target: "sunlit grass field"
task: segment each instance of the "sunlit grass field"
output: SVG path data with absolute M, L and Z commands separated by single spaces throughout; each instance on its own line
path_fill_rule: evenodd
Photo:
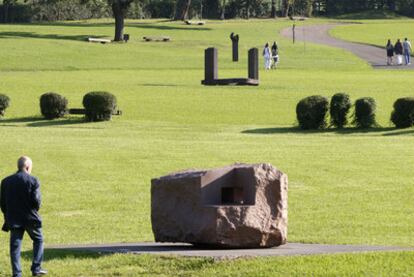
M 414 129 L 395 130 L 389 120 L 394 99 L 412 95 L 411 89 L 414 85 L 414 72 L 394 71 L 374 71 L 363 61 L 343 50 L 291 41 L 280 37 L 279 31 L 293 23 L 284 20 L 210 21 L 204 26 L 187 26 L 179 22 L 157 21 L 129 21 L 125 31 L 131 35 L 131 41 L 126 44 L 91 44 L 84 41 L 88 36 L 112 38 L 113 24 L 110 20 L 22 25 L 0 25 L 0 92 L 10 96 L 12 103 L 4 118 L 0 120 L 0 177 L 15 172 L 15 160 L 22 154 L 32 156 L 35 174 L 42 183 L 44 231 L 47 245 L 78 243 L 153 241 L 150 223 L 150 179 L 174 171 L 189 168 L 210 168 L 240 162 L 252 163 L 269 162 L 289 175 L 289 242 L 414 246 L 414 181 L 412 177 Z M 46 250 L 46 266 L 52 276 L 224 275 L 239 276 L 333 275 L 410 276 L 413 265 L 413 252 L 238 260 L 224 263 L 208 259 L 162 258 L 151 256 L 117 255 L 104 256 Z M 330 97 L 337 92 L 347 92 L 355 99 L 366 96 L 374 97 L 378 104 L 377 118 L 381 127 L 367 131 L 352 129 L 303 132 L 296 128 L 295 105 L 302 98 L 316 93 Z M 81 107 L 83 94 L 93 90 L 106 90 L 116 95 L 123 115 L 105 123 L 84 123 L 80 117 L 70 116 L 54 122 L 40 119 L 39 98 L 43 92 L 55 91 L 67 97 L 71 108 Z M 260 87 L 203 87 L 200 83 L 203 78 L 204 49 L 213 46 L 219 48 L 219 77 L 247 77 L 247 50 L 251 47 L 261 47 L 267 42 L 279 41 L 281 59 L 280 68 L 270 72 L 260 71 Z M 0 237 L 0 275 L 9 274 L 8 237 L 4 232 Z M 240 34 L 240 63 L 231 63 L 231 31 Z M 142 36 L 164 35 L 172 37 L 171 43 L 150 43 L 141 41 Z M 30 240 L 26 238 L 24 260 L 26 273 L 30 265 Z M 392 26 L 412 26 L 414 20 L 389 21 Z M 350 29 L 350 40 L 357 40 L 361 34 Z M 301 24 L 320 24 L 327 20 L 311 20 Z M 339 27 L 346 34 L 347 27 Z M 367 25 L 378 24 L 368 20 Z
M 404 40 L 404 38 L 409 38 L 412 42 L 414 39 L 414 21 L 410 20 L 362 20 L 357 22 L 363 24 L 355 24 L 339 26 L 331 31 L 332 35 L 339 38 L 356 42 L 366 43 L 383 47 L 385 47 L 389 38 L 394 44 L 399 39 Z

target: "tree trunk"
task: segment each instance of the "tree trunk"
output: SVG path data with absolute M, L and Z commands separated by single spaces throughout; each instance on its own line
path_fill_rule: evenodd
M 304 13 L 305 16 L 307 17 L 311 17 L 313 13 L 313 4 L 311 0 L 308 0 L 306 3 L 306 7 Z
M 115 20 L 115 32 L 114 41 L 123 41 L 124 23 L 124 22 L 126 11 L 121 5 L 115 2 L 115 3 L 112 4 L 112 9 Z
M 272 0 L 271 5 L 271 18 L 276 18 L 276 0 Z
M 191 5 L 191 0 L 177 0 L 176 9 L 175 13 L 174 20 L 186 20 L 187 18 L 189 9 Z
M 245 5 L 246 5 L 245 8 L 246 15 L 246 19 L 249 19 L 250 17 L 250 9 L 251 3 L 250 5 L 250 0 L 246 0 Z
M 396 7 L 395 0 L 387 0 L 387 5 L 390 10 L 394 12 L 396 11 Z
M 4 11 L 3 17 L 3 21 L 4 23 L 8 23 L 9 17 L 9 11 L 10 3 L 8 1 L 4 1 L 3 4 L 3 13 Z
M 283 0 L 282 4 L 283 10 L 282 8 L 282 13 L 284 17 L 288 17 L 289 13 L 290 5 L 290 1 L 288 0 Z
M 225 12 L 226 0 L 222 0 L 221 14 L 220 17 L 221 20 L 225 20 Z

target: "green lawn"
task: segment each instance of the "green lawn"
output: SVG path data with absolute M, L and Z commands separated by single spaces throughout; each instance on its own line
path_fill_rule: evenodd
M 210 20 L 206 26 L 187 26 L 180 23 L 157 21 L 129 21 L 126 30 L 133 40 L 126 44 L 90 44 L 82 40 L 89 36 L 112 37 L 113 27 L 110 21 L 73 22 L 42 25 L 0 25 L 0 92 L 11 96 L 12 104 L 4 119 L 0 120 L 0 177 L 15 171 L 15 159 L 24 153 L 34 159 L 34 173 L 42 182 L 44 230 L 47 244 L 153 241 L 150 222 L 150 178 L 187 168 L 205 168 L 221 166 L 236 162 L 270 162 L 289 175 L 289 242 L 414 246 L 414 182 L 412 176 L 414 129 L 394 130 L 389 121 L 394 99 L 411 95 L 410 89 L 414 86 L 414 72 L 390 71 L 374 71 L 363 61 L 343 50 L 303 43 L 292 44 L 279 36 L 279 30 L 292 24 L 288 21 L 258 20 L 225 22 Z M 250 276 L 325 275 L 410 276 L 413 265 L 413 252 L 238 260 L 220 262 L 208 259 L 161 258 L 152 256 L 112 255 L 106 256 L 46 251 L 46 266 L 53 276 L 214 275 Z M 372 95 L 378 102 L 378 120 L 382 127 L 367 132 L 348 128 L 343 131 L 303 132 L 295 128 L 295 105 L 301 98 L 314 94 L 330 96 L 343 90 L 355 99 Z M 80 117 L 70 117 L 56 121 L 44 121 L 39 118 L 38 98 L 43 92 L 54 91 L 68 97 L 70 107 L 81 107 L 83 94 L 93 90 L 106 90 L 115 94 L 124 115 L 106 123 L 83 123 Z M 211 45 L 219 48 L 219 77 L 245 77 L 247 73 L 247 49 L 277 39 L 281 48 L 281 63 L 278 71 L 260 72 L 261 85 L 257 87 L 203 87 L 199 83 L 203 77 L 203 50 Z M 233 31 L 240 34 L 240 64 L 232 64 L 229 34 Z M 1 234 L 0 275 L 9 274 L 9 259 L 7 254 L 7 234 Z M 169 35 L 174 40 L 170 43 L 144 43 L 140 38 L 147 35 Z M 390 21 L 390 25 L 403 29 L 414 21 Z M 29 252 L 24 255 L 25 271 L 29 270 Z M 303 24 L 320 23 L 324 20 L 310 20 Z M 30 250 L 30 240 L 25 240 L 25 250 Z M 366 25 L 385 24 L 371 21 Z
M 363 20 L 359 21 L 360 24 L 343 25 L 336 28 L 331 31 L 331 34 L 336 37 L 346 40 L 371 44 L 383 47 L 387 44 L 387 40 L 390 39 L 394 44 L 399 39 L 409 38 L 412 42 L 414 39 L 414 20 L 404 19 L 406 20 Z

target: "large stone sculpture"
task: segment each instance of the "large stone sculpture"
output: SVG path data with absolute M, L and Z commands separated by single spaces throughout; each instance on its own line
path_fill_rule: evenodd
M 218 79 L 218 52 L 217 48 L 206 48 L 205 51 L 205 79 L 201 83 L 208 86 L 217 85 L 242 85 L 259 86 L 259 78 L 258 59 L 259 61 L 258 53 L 259 53 L 257 48 L 251 48 L 248 52 L 248 78 L 236 78 Z
M 210 170 L 192 170 L 172 174 L 152 180 L 151 193 L 151 216 L 153 233 L 157 242 L 183 242 L 203 246 L 226 248 L 254 248 L 279 246 L 286 243 L 287 237 L 287 198 L 288 180 L 286 175 L 269 164 L 259 164 L 253 165 L 237 164 L 232 166 Z

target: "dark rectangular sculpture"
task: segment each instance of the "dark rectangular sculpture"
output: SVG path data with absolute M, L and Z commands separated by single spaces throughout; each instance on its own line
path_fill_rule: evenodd
M 236 78 L 218 79 L 218 52 L 216 48 L 209 48 L 205 50 L 205 79 L 200 82 L 204 85 L 208 86 L 221 85 L 219 86 L 228 85 L 236 85 L 241 86 L 245 85 L 252 86 L 259 86 L 258 73 L 258 48 L 253 48 L 249 50 L 248 61 L 249 59 L 249 68 L 248 66 L 249 78 Z
M 238 48 L 239 39 L 239 35 L 234 35 L 234 33 L 231 33 L 230 38 L 232 41 L 232 58 L 233 62 L 238 62 L 239 60 L 239 51 L 238 53 L 239 47 Z
M 218 53 L 217 48 L 207 48 L 205 51 L 205 81 L 208 82 L 213 80 L 218 79 Z
M 248 78 L 251 79 L 258 80 L 259 78 L 259 72 L 258 49 L 256 48 L 251 48 L 248 52 Z

